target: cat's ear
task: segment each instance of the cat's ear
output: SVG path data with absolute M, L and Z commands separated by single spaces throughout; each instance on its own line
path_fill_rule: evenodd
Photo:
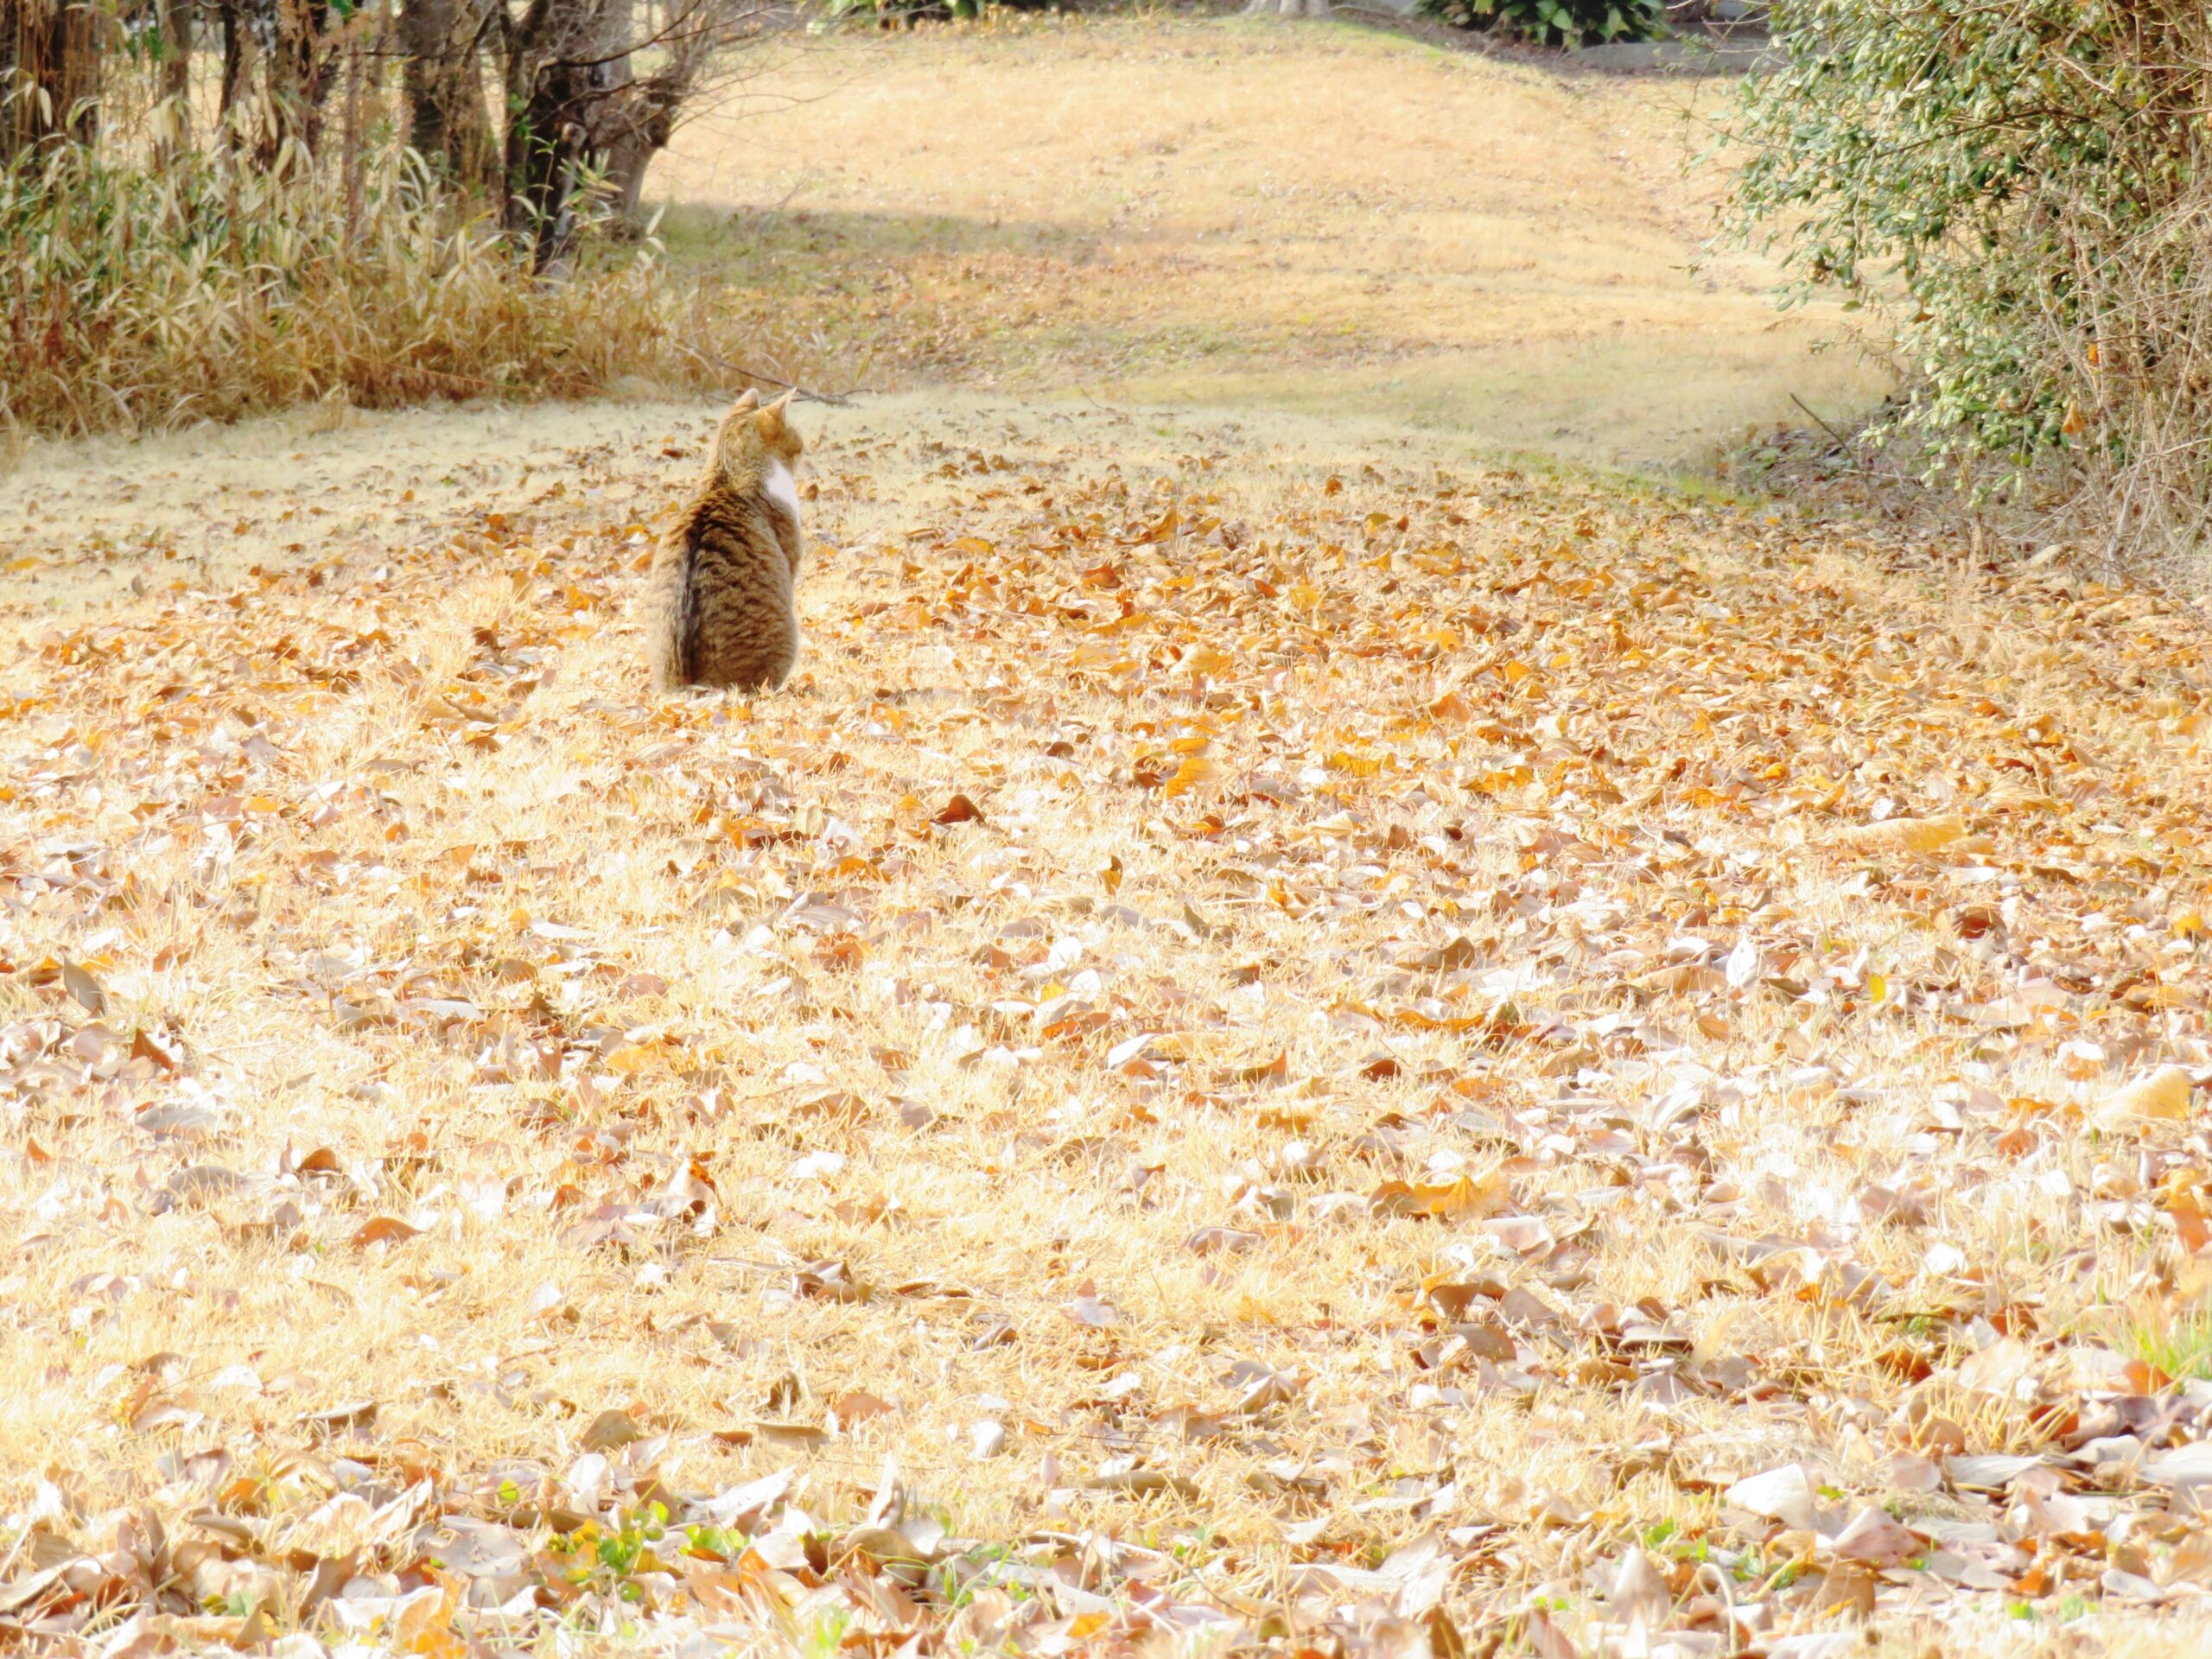
M 761 408 L 754 420 L 764 436 L 772 439 L 780 436 L 785 430 L 787 409 L 795 392 L 795 388 L 785 391 L 780 397 Z
M 730 412 L 734 414 L 756 408 L 759 404 L 760 398 L 757 388 L 748 387 L 735 399 Z

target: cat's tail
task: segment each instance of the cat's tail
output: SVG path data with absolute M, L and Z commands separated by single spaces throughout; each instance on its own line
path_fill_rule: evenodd
M 695 541 L 688 518 L 672 530 L 657 553 L 649 577 L 645 607 L 645 648 L 653 688 L 661 693 L 675 690 L 693 682 L 692 643 L 696 633 L 696 587 L 694 570 Z

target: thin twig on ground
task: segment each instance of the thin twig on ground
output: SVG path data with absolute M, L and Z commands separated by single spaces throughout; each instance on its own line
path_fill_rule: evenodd
M 871 389 L 861 387 L 850 388 L 843 393 L 827 392 L 770 374 L 752 366 L 685 345 L 681 348 L 702 362 L 714 364 L 756 381 L 791 391 L 800 401 L 818 403 L 835 407 L 851 407 L 853 397 L 873 395 Z

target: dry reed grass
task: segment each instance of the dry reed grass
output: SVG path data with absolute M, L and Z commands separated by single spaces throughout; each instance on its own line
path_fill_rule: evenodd
M 446 202 L 414 156 L 388 147 L 366 164 L 355 196 L 335 166 L 308 167 L 290 154 L 266 170 L 218 146 L 164 155 L 118 140 L 104 157 L 65 149 L 0 169 L 0 423 L 22 432 L 75 434 L 159 429 L 326 400 L 381 409 L 445 399 L 584 397 L 633 380 L 675 391 L 727 385 L 745 351 L 735 320 L 711 283 L 671 278 L 649 250 L 574 280 L 540 280 L 518 262 L 492 226 Z

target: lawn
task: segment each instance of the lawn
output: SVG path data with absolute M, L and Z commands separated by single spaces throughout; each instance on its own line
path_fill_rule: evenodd
M 909 229 L 846 263 L 760 241 L 825 282 L 911 270 L 877 337 L 925 327 L 953 258 L 1024 260 L 1101 296 L 1068 334 L 972 325 L 935 383 L 796 410 L 810 444 L 801 667 L 772 696 L 650 696 L 635 601 L 719 411 L 695 402 L 301 416 L 139 442 L 35 448 L 0 483 L 11 563 L 0 603 L 0 1630 L 75 1650 L 1003 1652 L 1908 1654 L 2203 1651 L 2207 1275 L 2207 714 L 2199 614 L 2046 559 L 2000 569 L 1968 543 L 1556 460 L 1515 466 L 1386 374 L 1483 349 L 1410 305 L 1360 394 L 1326 406 L 1234 379 L 1280 337 L 1317 385 L 1360 359 L 1230 298 L 1227 253 L 1165 284 L 1168 231 L 1086 252 L 1016 157 L 1001 169 L 1007 241 L 946 251 L 988 208 L 982 180 L 912 185 Z M 1640 93 L 1351 34 L 1229 25 L 982 35 L 975 62 L 1082 80 L 1127 59 L 1170 90 L 1248 52 L 1291 91 L 1332 65 L 1441 102 L 1468 88 L 1623 109 Z M 776 119 L 831 155 L 845 96 L 887 98 L 944 67 L 946 108 L 993 130 L 947 38 Z M 1192 129 L 1222 181 L 1281 164 L 1255 92 L 1244 119 Z M 1658 257 L 1618 307 L 1753 309 L 1751 276 L 1694 298 Z M 1338 206 L 1284 256 L 1324 289 L 1357 262 Z M 1732 382 L 1748 406 L 1796 382 L 1775 334 Z M 695 185 L 770 210 L 768 149 Z M 1221 370 L 1175 359 L 1153 321 L 1209 327 Z M 1531 340 L 1558 249 L 1524 225 Z M 1126 109 L 1129 129 L 1205 111 L 1198 90 Z M 1620 363 L 1661 360 L 1642 326 L 1603 334 Z M 1091 385 L 1084 353 L 1118 336 L 1132 355 Z M 818 209 L 866 213 L 858 168 Z M 837 314 L 794 283 L 793 316 Z

